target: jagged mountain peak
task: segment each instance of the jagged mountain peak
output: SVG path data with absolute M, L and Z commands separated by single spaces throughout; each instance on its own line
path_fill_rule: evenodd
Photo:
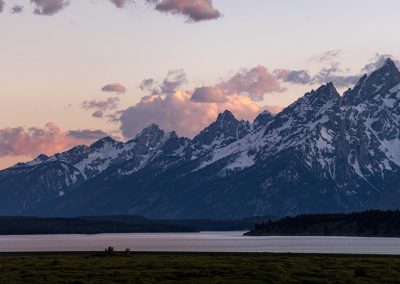
M 251 124 L 247 121 L 243 120 L 239 120 L 235 117 L 231 111 L 227 110 L 226 110 L 222 113 L 218 114 L 216 121 L 209 125 L 205 130 L 208 129 L 208 130 L 217 128 L 222 129 L 233 127 L 237 127 L 246 129 L 250 129 Z M 241 136 L 240 133 L 239 136 Z
M 249 122 L 242 120 L 239 122 L 229 110 L 225 110 L 224 112 L 219 114 L 215 122 L 212 123 L 198 134 L 193 140 L 197 145 L 205 146 L 209 147 L 209 146 L 218 148 L 229 144 L 241 138 L 250 132 L 251 127 Z
M 112 143 L 116 142 L 116 140 L 109 136 L 107 136 L 98 140 L 101 141 L 102 141 L 106 143 Z
M 372 99 L 377 95 L 384 95 L 391 89 L 400 84 L 400 73 L 395 63 L 389 58 L 387 58 L 383 66 L 379 68 L 374 71 L 369 75 L 366 74 L 362 77 L 360 79 L 354 88 L 349 90 L 344 93 L 344 97 L 346 101 L 353 105 L 357 105 L 365 101 Z
M 238 121 L 233 114 L 228 110 L 226 110 L 222 113 L 218 114 L 217 120 L 216 121 L 217 123 L 232 122 L 234 123 Z
M 161 128 L 157 125 L 158 124 L 152 123 L 146 127 L 140 132 L 138 133 L 134 139 L 127 142 L 127 144 L 134 143 L 136 148 L 139 152 L 145 152 L 149 149 L 155 147 L 164 141 L 166 134 L 164 130 L 160 129 Z
M 35 160 L 42 161 L 46 160 L 50 157 L 44 154 L 41 154 L 39 155 L 35 158 Z
M 388 68 L 390 68 L 394 70 L 394 69 L 397 70 L 398 70 L 394 61 L 389 57 L 385 60 L 384 65 L 385 66 Z
M 300 120 L 312 120 L 316 113 L 322 113 L 336 105 L 340 102 L 341 98 L 335 87 L 332 82 L 321 86 L 316 90 L 313 90 L 297 100 L 286 108 L 280 113 L 276 116 L 274 120 L 280 120 L 280 118 L 285 118 L 286 121 L 289 116 L 296 117 Z
M 139 132 L 135 137 L 136 138 L 149 133 L 153 133 L 164 132 L 158 125 L 154 123 L 151 123 L 148 125 Z
M 268 110 L 266 109 L 262 111 L 259 115 L 259 116 L 262 115 L 269 115 L 273 116 L 273 114 Z
M 332 82 L 330 82 L 325 85 L 320 86 L 317 90 L 311 92 L 309 96 L 313 96 L 319 99 L 322 99 L 326 101 L 332 99 L 336 99 L 340 97 L 340 96 L 336 88 Z
M 372 84 L 381 84 L 383 83 L 389 86 L 386 87 L 392 87 L 400 82 L 400 73 L 394 61 L 389 58 L 388 57 L 382 67 L 379 68 L 374 71 L 368 76 L 367 83 Z M 392 86 L 389 85 L 392 84 Z
M 102 138 L 95 142 L 89 147 L 94 148 L 101 148 L 105 146 L 106 145 L 115 145 L 119 143 L 121 143 L 111 138 L 113 137 L 108 136 L 103 138 Z
M 254 119 L 253 124 L 253 128 L 256 129 L 262 126 L 264 126 L 274 118 L 274 117 L 271 112 L 267 111 L 269 110 L 265 110 L 262 112 Z
M 165 131 L 161 129 L 160 128 L 157 124 L 153 123 L 151 123 L 141 131 L 135 136 L 134 140 L 136 140 L 140 139 L 144 137 L 151 137 L 155 138 L 156 137 L 160 137 L 165 135 Z
M 24 165 L 32 166 L 40 164 L 48 160 L 49 158 L 50 157 L 44 154 L 39 154 L 36 158 L 29 162 L 25 163 L 18 163 L 17 166 L 21 166 L 19 165 L 26 166 Z
M 171 132 L 166 133 L 166 139 L 172 139 L 179 138 L 176 132 L 175 131 L 171 131 Z

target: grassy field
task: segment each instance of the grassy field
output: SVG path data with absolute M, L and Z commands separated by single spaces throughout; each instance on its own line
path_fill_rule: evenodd
M 316 283 L 400 283 L 400 257 L 392 256 L 319 255 L 261 254 L 181 253 L 37 253 L 2 253 L 0 257 L 0 283 L 149 283 Z

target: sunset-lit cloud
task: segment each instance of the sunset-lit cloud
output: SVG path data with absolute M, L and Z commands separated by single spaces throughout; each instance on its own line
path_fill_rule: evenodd
M 24 8 L 24 6 L 16 4 L 16 5 L 13 6 L 11 10 L 11 13 L 16 14 L 22 13 Z
M 186 17 L 188 21 L 197 22 L 206 20 L 210 20 L 217 19 L 221 17 L 221 13 L 216 9 L 213 6 L 212 0 L 163 0 L 159 1 L 155 0 L 149 0 L 149 2 L 157 2 L 155 9 L 161 12 L 182 15 Z
M 278 79 L 283 81 L 284 82 L 288 83 L 304 85 L 309 84 L 312 80 L 312 79 L 308 71 L 304 70 L 294 70 L 282 69 L 278 69 L 273 71 L 273 73 L 277 78 Z
M 309 61 L 317 62 L 318 63 L 322 63 L 329 62 L 336 58 L 341 52 L 341 50 L 337 49 L 333 49 L 335 50 L 329 50 L 319 55 L 318 55 L 311 57 Z
M 103 87 L 102 86 L 102 91 L 105 92 L 114 92 L 118 94 L 121 94 L 126 92 L 127 91 L 126 87 L 119 83 L 110 83 L 112 84 L 108 84 Z
M 267 110 L 273 114 L 277 114 L 283 110 L 284 108 L 283 106 L 277 105 L 265 105 L 263 108 Z
M 362 75 L 371 73 L 373 71 L 382 66 L 387 58 L 394 58 L 393 56 L 386 54 L 382 55 L 376 54 L 369 64 L 365 65 L 359 72 L 354 72 L 353 74 L 349 74 L 341 69 L 339 62 L 332 61 L 324 66 L 316 73 L 312 75 L 308 70 L 299 70 L 279 69 L 272 71 L 276 78 L 286 83 L 297 85 L 318 85 L 325 84 L 332 81 L 337 88 L 349 88 L 356 84 Z M 400 67 L 400 61 L 393 59 L 396 64 Z M 329 58 L 333 58 L 333 53 L 331 53 Z
M 166 14 L 176 15 L 185 17 L 188 22 L 197 22 L 221 18 L 221 14 L 213 5 L 212 0 L 109 0 L 109 2 L 119 9 L 126 8 L 128 3 L 132 3 L 134 4 L 141 3 L 154 10 Z M 29 0 L 33 4 L 33 8 L 32 12 L 37 15 L 51 16 L 58 13 L 71 4 L 71 2 L 80 2 L 77 0 L 72 1 L 70 0 Z M 10 10 L 11 15 L 20 13 L 24 10 L 24 6 L 18 3 L 13 6 Z M 4 0 L 0 0 L 0 12 L 2 12 L 6 4 Z M 131 7 L 135 7 L 135 5 L 130 5 Z
M 185 84 L 187 83 L 187 79 L 186 74 L 183 69 L 177 69 L 175 70 L 170 70 L 162 82 L 163 83 L 158 83 L 154 78 L 150 78 L 143 80 L 139 86 L 140 90 L 150 93 L 151 95 L 170 94 L 174 93 Z
M 325 84 L 328 82 L 333 82 L 336 87 L 341 88 L 347 88 L 353 86 L 359 79 L 360 78 L 360 74 L 351 75 L 343 75 L 341 74 L 342 70 L 339 68 L 337 63 L 335 63 L 328 67 L 322 68 L 312 79 L 311 83 L 314 84 Z
M 277 77 L 279 79 L 286 83 L 298 85 L 318 85 L 325 84 L 329 82 L 333 82 L 336 87 L 341 88 L 345 88 L 353 86 L 357 82 L 360 77 L 360 74 L 352 75 L 343 75 L 341 70 L 335 64 L 330 66 L 321 68 L 319 72 L 312 76 L 308 71 L 304 70 L 289 70 L 283 69 L 275 70 L 274 73 Z
M 238 72 L 231 77 L 228 81 L 220 83 L 218 86 L 223 89 L 226 93 L 231 94 L 236 94 L 249 96 L 252 100 L 260 101 L 264 99 L 265 94 L 270 93 L 277 93 L 285 91 L 280 82 L 275 76 L 268 71 L 266 67 L 260 65 L 250 69 L 244 69 Z
M 120 99 L 117 97 L 111 97 L 104 100 L 92 100 L 84 101 L 81 105 L 83 109 L 88 110 L 94 111 L 91 115 L 96 118 L 101 118 L 103 117 L 105 112 L 108 111 L 117 109 Z
M 116 7 L 121 8 L 125 7 L 125 6 L 128 2 L 132 2 L 129 0 L 110 0 L 110 2 L 114 4 Z
M 85 129 L 81 130 L 70 130 L 67 132 L 67 136 L 76 139 L 84 141 L 94 141 L 105 137 L 109 135 L 108 134 L 101 130 L 96 130 Z
M 40 15 L 45 15 L 50 16 L 48 15 L 53 15 L 59 12 L 64 8 L 70 4 L 70 0 L 31 0 L 31 1 L 35 6 L 34 13 Z
M 388 58 L 391 58 L 392 60 L 399 69 L 400 67 L 400 60 L 398 60 L 395 56 L 388 54 L 381 54 L 377 53 L 371 60 L 371 62 L 363 67 L 361 71 L 362 74 L 368 74 L 379 68 L 383 66 L 385 62 Z
M 219 113 L 227 109 L 231 111 L 240 119 L 253 120 L 257 114 L 261 111 L 261 108 L 248 97 L 235 95 L 227 97 L 227 101 L 223 103 L 198 103 L 191 101 L 191 92 L 177 91 L 176 93 L 164 96 L 156 95 L 146 96 L 137 104 L 122 111 L 119 119 L 121 124 L 121 130 L 124 137 L 128 139 L 133 137 L 145 127 L 151 123 L 156 123 L 163 129 L 169 131 L 175 130 L 180 135 L 192 137 L 213 121 Z
M 99 118 L 103 118 L 104 116 L 104 111 L 98 110 L 97 110 L 92 113 L 92 117 Z
M 79 144 L 89 144 L 107 135 L 106 133 L 100 130 L 75 130 L 65 131 L 53 123 L 47 123 L 43 128 L 35 127 L 26 128 L 22 127 L 0 129 L 0 157 L 11 156 L 29 156 L 33 157 L 43 153 L 49 155 L 63 151 Z
M 191 90 L 181 90 L 187 81 L 185 72 L 180 69 L 168 72 L 166 77 L 160 84 L 153 78 L 143 80 L 139 88 L 150 95 L 143 96 L 140 102 L 114 115 L 114 120 L 121 124 L 121 132 L 125 138 L 130 139 L 150 123 L 155 123 L 167 131 L 175 131 L 180 135 L 192 137 L 216 119 L 217 115 L 225 110 L 230 110 L 238 119 L 253 120 L 264 108 L 261 103 L 267 93 L 284 92 L 280 81 L 263 66 L 258 66 L 248 69 L 242 69 L 226 79 L 213 86 L 202 86 Z M 274 105 L 272 112 L 279 112 L 278 108 Z
M 195 89 L 191 97 L 191 100 L 195 102 L 204 103 L 223 103 L 227 101 L 227 95 L 221 88 L 217 87 L 200 87 Z
M 285 91 L 285 88 L 281 85 L 281 81 L 273 74 L 268 71 L 266 67 L 260 65 L 250 69 L 243 69 L 233 75 L 232 77 L 213 86 L 203 86 L 194 90 L 192 98 L 192 101 L 197 102 L 219 102 L 217 103 L 225 102 L 229 96 L 235 95 L 246 96 L 255 101 L 262 101 L 267 93 L 279 93 Z

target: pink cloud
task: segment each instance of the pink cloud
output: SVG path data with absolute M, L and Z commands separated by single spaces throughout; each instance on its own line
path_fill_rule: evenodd
M 341 52 L 341 50 L 337 49 L 333 49 L 335 50 L 329 50 L 319 55 L 311 57 L 309 61 L 313 61 L 319 63 L 323 63 L 328 62 L 332 60 L 338 56 Z
M 223 103 L 227 101 L 227 94 L 221 89 L 223 88 L 215 87 L 200 87 L 195 89 L 191 98 L 192 101 L 202 103 Z
M 100 130 L 76 130 L 66 131 L 57 126 L 53 123 L 48 123 L 43 128 L 35 127 L 25 128 L 21 127 L 0 129 L 0 157 L 11 156 L 34 156 L 42 153 L 49 155 L 60 152 L 79 144 L 88 144 L 107 135 L 106 133 Z
M 262 101 L 267 93 L 282 92 L 286 89 L 282 87 L 279 79 L 275 75 L 270 73 L 264 66 L 260 65 L 250 69 L 243 69 L 235 74 L 229 79 L 211 87 L 201 87 L 194 90 L 192 100 L 196 102 L 224 102 L 228 96 L 235 95 L 247 96 L 248 97 L 255 101 Z
M 228 93 L 232 93 L 246 95 L 254 100 L 261 101 L 266 93 L 281 92 L 285 91 L 285 88 L 282 87 L 280 81 L 263 66 L 260 65 L 250 69 L 244 69 L 236 74 L 229 80 L 219 85 L 222 88 Z
M 103 118 L 104 116 L 104 112 L 100 110 L 96 110 L 98 111 L 94 111 L 92 114 L 92 117 L 99 118 Z
M 31 2 L 35 4 L 35 8 L 34 13 L 40 15 L 53 15 L 59 12 L 63 9 L 70 4 L 70 0 L 31 0 Z
M 197 22 L 207 20 L 217 19 L 221 17 L 221 13 L 216 9 L 213 6 L 212 0 L 163 0 L 156 5 L 155 9 L 161 12 L 183 15 L 190 21 Z M 147 2 L 159 2 L 157 1 L 151 0 Z
M 119 83 L 111 83 L 113 84 L 108 84 L 103 87 L 102 86 L 102 91 L 107 92 L 114 92 L 120 94 L 125 93 L 127 89 L 126 88 L 126 87 Z
M 119 8 L 123 8 L 129 1 L 130 0 L 111 0 L 109 1 L 115 5 L 115 6 Z
M 11 13 L 14 14 L 19 14 L 23 12 L 24 8 L 24 6 L 20 5 L 14 5 L 11 10 Z
M 229 109 L 237 118 L 251 121 L 264 109 L 256 101 L 261 101 L 266 93 L 279 92 L 285 90 L 280 86 L 280 81 L 263 66 L 257 66 L 250 69 L 243 69 L 235 74 L 229 79 L 214 86 L 204 86 L 197 88 L 193 91 L 182 91 L 178 90 L 186 81 L 185 73 L 181 70 L 171 71 L 161 85 L 153 79 L 146 79 L 138 86 L 142 90 L 151 94 L 143 97 L 140 102 L 133 106 L 114 114 L 113 120 L 121 123 L 120 129 L 125 138 L 130 139 L 150 123 L 155 123 L 167 131 L 175 131 L 180 135 L 192 137 L 215 120 L 218 114 Z M 278 106 L 266 107 L 275 113 L 279 111 Z
M 175 69 L 177 70 L 172 70 L 168 72 L 162 83 L 158 83 L 156 79 L 150 78 L 143 80 L 139 86 L 142 91 L 148 92 L 153 95 L 168 94 L 172 94 L 174 93 L 185 84 L 187 83 L 187 79 L 185 71 L 182 69 Z
M 167 13 L 177 15 L 182 15 L 187 18 L 188 22 L 196 22 L 220 18 L 221 16 L 219 11 L 213 7 L 212 0 L 140 0 L 109 0 L 114 6 L 121 9 L 126 7 L 128 3 L 144 2 L 150 6 L 151 8 L 163 13 Z M 37 15 L 43 15 L 50 16 L 58 13 L 71 4 L 71 0 L 30 0 L 33 5 L 33 13 Z M 16 4 L 11 10 L 10 8 L 11 13 L 16 14 L 22 12 L 23 6 Z M 3 11 L 6 4 L 4 0 L 0 0 L 0 13 Z
M 279 105 L 267 105 L 263 107 L 265 107 L 265 109 L 266 109 L 272 113 L 272 114 L 276 114 L 282 111 L 284 107 L 283 107 Z
M 108 111 L 117 109 L 118 105 L 120 101 L 118 97 L 111 97 L 104 100 L 93 100 L 85 101 L 81 104 L 82 108 L 86 110 L 90 110 L 94 111 L 91 115 L 96 118 L 101 118 L 103 117 L 105 112 Z
M 233 112 L 238 119 L 253 120 L 262 109 L 248 97 L 236 95 L 228 96 L 225 103 L 198 103 L 191 101 L 191 92 L 178 91 L 175 93 L 167 96 L 155 95 L 146 96 L 137 104 L 121 112 L 120 120 L 121 124 L 121 129 L 123 136 L 129 139 L 133 137 L 145 127 L 151 123 L 156 123 L 163 129 L 169 131 L 175 130 L 180 135 L 192 137 L 216 119 L 217 115 L 227 109 Z

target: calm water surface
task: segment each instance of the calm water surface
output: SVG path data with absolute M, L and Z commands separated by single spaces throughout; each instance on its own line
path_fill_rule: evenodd
M 392 238 L 370 238 L 348 237 L 243 237 L 243 232 L 203 232 L 199 233 L 172 233 L 120 234 L 78 235 L 36 235 L 14 236 L 0 236 L 0 252 L 68 251 L 100 251 L 109 246 L 113 246 L 117 250 L 123 250 L 128 247 L 133 251 L 166 251 L 201 252 L 280 252 L 303 253 L 340 253 L 363 254 L 395 254 L 400 255 L 400 239 Z

